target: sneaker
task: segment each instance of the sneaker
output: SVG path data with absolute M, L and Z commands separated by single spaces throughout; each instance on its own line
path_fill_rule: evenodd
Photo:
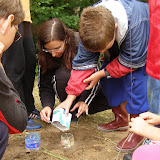
M 132 154 L 134 153 L 127 153 L 129 154 L 125 154 L 123 158 L 123 160 L 132 160 Z
M 40 114 L 40 112 L 36 109 L 32 110 L 34 111 L 28 113 L 28 117 L 31 118 L 41 119 Z
M 41 124 L 38 123 L 29 118 L 28 117 L 27 127 L 26 125 L 26 130 L 38 129 L 41 128 Z
M 74 114 L 72 114 L 71 123 L 78 123 L 78 119 L 76 115 Z
M 142 145 L 147 145 L 151 143 L 151 140 L 147 138 L 146 138 L 143 143 Z

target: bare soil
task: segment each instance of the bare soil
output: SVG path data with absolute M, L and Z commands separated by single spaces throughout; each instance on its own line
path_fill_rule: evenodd
M 105 111 L 84 117 L 85 116 L 80 116 L 78 123 L 72 123 L 69 131 L 68 132 L 74 134 L 74 140 L 75 144 L 71 148 L 65 149 L 62 147 L 60 143 L 63 132 L 51 125 L 41 121 L 42 120 L 35 120 L 41 124 L 42 128 L 38 130 L 24 131 L 23 133 L 9 136 L 9 142 L 6 150 L 2 160 L 60 160 L 58 159 L 67 160 L 116 160 L 117 156 L 118 156 L 118 160 L 122 160 L 124 153 L 120 153 L 119 156 L 117 151 L 115 149 L 116 145 L 120 140 L 126 136 L 128 132 L 102 132 L 97 130 L 97 124 L 102 123 L 107 123 L 115 119 L 110 109 L 109 111 Z M 41 143 L 39 151 L 32 151 L 29 153 L 26 152 L 25 146 L 24 137 L 28 132 L 35 132 L 41 134 Z M 37 109 L 41 110 L 41 106 L 38 94 L 37 82 L 35 82 L 34 92 L 35 104 Z

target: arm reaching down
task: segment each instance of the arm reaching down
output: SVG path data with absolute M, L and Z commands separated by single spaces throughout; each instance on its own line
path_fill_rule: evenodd
M 69 80 L 68 85 L 66 88 L 66 91 L 68 95 L 66 99 L 56 107 L 56 109 L 61 108 L 65 109 L 65 112 L 66 116 L 68 115 L 70 108 L 73 102 L 76 98 L 78 96 L 83 92 L 88 84 L 86 82 L 86 85 L 83 81 L 86 77 L 90 76 L 95 70 L 96 69 L 89 69 L 91 70 L 86 70 L 78 71 L 72 70 L 71 72 L 71 76 Z
M 58 105 L 55 109 L 57 109 L 61 108 L 65 109 L 65 114 L 67 117 L 71 106 L 73 102 L 76 98 L 76 96 L 74 95 L 68 95 L 66 99 L 64 100 L 66 101 L 64 101 Z

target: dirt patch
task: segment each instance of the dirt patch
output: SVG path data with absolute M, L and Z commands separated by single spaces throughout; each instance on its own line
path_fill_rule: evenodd
M 71 128 L 68 132 L 73 134 L 75 143 L 74 146 L 68 149 L 64 149 L 60 144 L 61 135 L 63 132 L 59 130 L 50 124 L 47 124 L 39 120 L 36 121 L 42 124 L 42 128 L 38 130 L 30 131 L 29 132 L 38 132 L 41 136 L 41 141 L 40 150 L 31 152 L 26 154 L 25 146 L 24 137 L 29 131 L 26 131 L 20 134 L 14 135 L 9 135 L 9 142 L 6 150 L 2 160 L 60 160 L 58 159 L 66 160 L 115 160 L 118 153 L 115 149 L 116 144 L 123 138 L 127 135 L 127 132 L 101 132 L 96 129 L 97 124 L 106 122 L 109 122 L 114 119 L 112 112 L 109 110 L 97 114 L 91 115 L 85 117 L 81 116 L 78 123 L 71 124 Z M 40 110 L 40 103 L 39 99 L 38 94 L 37 84 L 35 84 L 34 93 L 36 107 Z M 120 153 L 119 160 L 123 160 L 123 153 Z

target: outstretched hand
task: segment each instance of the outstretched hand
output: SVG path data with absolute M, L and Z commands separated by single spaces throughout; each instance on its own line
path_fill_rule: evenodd
M 160 141 L 159 130 L 159 128 L 152 126 L 155 125 L 160 124 L 160 116 L 152 113 L 150 112 L 146 112 L 139 115 L 139 117 L 133 118 L 132 118 L 130 123 L 129 124 L 131 128 L 130 127 L 129 131 L 139 135 L 142 136 L 146 137 L 152 140 L 159 141 Z M 152 135 L 151 133 L 152 130 Z
M 94 84 L 95 86 L 101 77 L 100 72 L 99 70 L 98 72 L 94 73 L 89 77 L 82 81 L 85 83 L 89 83 L 89 85 L 84 89 L 89 90 L 94 87 Z
M 86 112 L 86 115 L 88 115 L 88 106 L 85 102 L 81 101 L 79 102 L 77 102 L 71 110 L 72 113 L 77 107 L 78 109 L 78 113 L 75 115 L 78 117 L 84 112 Z
M 68 95 L 66 99 L 55 108 L 54 110 L 57 109 L 61 108 L 65 109 L 65 114 L 67 117 L 71 106 L 73 102 L 76 98 L 76 96 L 74 95 Z
M 132 118 L 130 123 L 129 121 L 130 128 L 129 131 L 139 135 L 141 136 L 145 136 L 146 130 L 147 128 L 147 131 L 149 126 L 150 128 L 150 126 L 144 119 L 140 117 L 135 117 L 137 118 Z
M 40 113 L 41 119 L 41 120 L 46 122 L 47 123 L 51 122 L 50 121 L 50 117 L 52 112 L 52 109 L 50 107 L 46 106 L 46 107 L 42 109 Z
M 57 109 L 61 108 L 65 109 L 65 115 L 68 116 L 69 110 L 71 106 L 70 102 L 69 104 L 67 100 L 66 98 L 66 100 L 59 104 L 55 109 Z

